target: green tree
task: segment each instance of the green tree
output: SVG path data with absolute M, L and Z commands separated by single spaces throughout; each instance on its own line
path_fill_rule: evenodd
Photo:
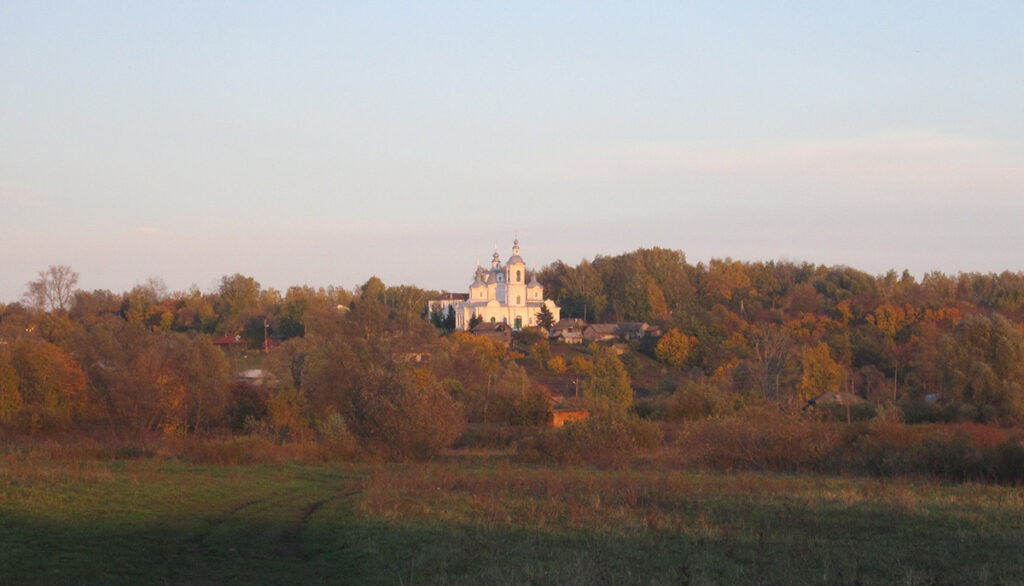
M 218 328 L 221 332 L 232 334 L 239 332 L 243 328 L 245 323 L 258 308 L 260 299 L 260 285 L 255 279 L 237 273 L 233 275 L 222 277 L 216 301 L 214 308 L 220 319 Z
M 539 367 L 543 368 L 544 365 L 551 356 L 550 344 L 547 338 L 542 338 L 530 346 L 530 355 L 536 362 Z
M 963 320 L 944 345 L 943 356 L 946 367 L 946 380 L 954 401 L 970 405 L 977 409 L 977 417 L 982 420 L 999 419 L 1014 421 L 1024 419 L 1024 334 L 1004 317 L 997 313 L 990 316 L 974 315 Z
M 593 366 L 584 384 L 585 395 L 603 406 L 609 407 L 615 410 L 624 410 L 632 404 L 633 398 L 633 392 L 628 374 L 622 363 L 612 350 L 595 345 Z
M 536 316 L 536 321 L 538 326 L 548 331 L 554 326 L 554 317 L 547 304 L 543 304 L 538 312 Z

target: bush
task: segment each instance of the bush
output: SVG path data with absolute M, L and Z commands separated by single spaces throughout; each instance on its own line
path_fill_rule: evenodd
M 1018 485 L 1024 482 L 1024 445 L 1018 440 L 1006 440 L 990 451 L 991 455 L 990 475 L 998 483 Z
M 538 459 L 573 465 L 592 465 L 606 467 L 624 467 L 639 450 L 653 450 L 660 446 L 662 441 L 662 431 L 655 423 L 642 420 L 635 416 L 610 412 L 596 414 L 583 421 L 567 423 L 563 428 L 546 432 L 525 445 L 521 453 L 527 460 Z

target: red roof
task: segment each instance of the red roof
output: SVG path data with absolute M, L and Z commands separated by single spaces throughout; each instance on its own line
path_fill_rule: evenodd
M 215 339 L 211 342 L 216 345 L 245 345 L 248 343 L 239 336 L 224 336 Z

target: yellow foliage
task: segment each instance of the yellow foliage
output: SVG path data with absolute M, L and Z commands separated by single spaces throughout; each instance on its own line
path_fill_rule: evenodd
M 672 366 L 679 367 L 683 366 L 692 349 L 696 345 L 697 341 L 696 337 L 686 335 L 673 328 L 664 334 L 656 347 L 655 352 L 658 359 Z
M 804 400 L 808 400 L 824 393 L 838 390 L 842 375 L 842 370 L 840 365 L 832 359 L 828 345 L 824 343 L 820 343 L 815 346 L 806 349 L 803 354 L 802 359 L 803 372 L 800 385 L 801 394 Z
M 575 356 L 572 360 L 569 367 L 572 372 L 576 374 L 586 375 L 591 373 L 593 369 L 593 362 L 581 356 Z
M 548 370 L 554 373 L 559 374 L 565 373 L 568 367 L 563 357 L 561 356 L 555 356 L 547 361 L 546 365 Z

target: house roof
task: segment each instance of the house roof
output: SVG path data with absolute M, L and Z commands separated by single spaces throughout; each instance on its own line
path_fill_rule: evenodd
M 487 322 L 482 322 L 476 325 L 472 330 L 474 333 L 497 332 L 502 332 L 511 329 L 510 325 L 504 322 L 497 322 L 493 323 Z
M 583 329 L 589 324 L 580 318 L 562 318 L 551 328 L 555 331 L 564 330 L 574 328 Z
M 223 337 L 216 338 L 212 340 L 212 343 L 216 345 L 243 345 L 248 343 L 239 336 L 221 336 Z
M 444 293 L 438 297 L 433 299 L 433 301 L 463 301 L 468 299 L 469 295 L 465 293 Z

